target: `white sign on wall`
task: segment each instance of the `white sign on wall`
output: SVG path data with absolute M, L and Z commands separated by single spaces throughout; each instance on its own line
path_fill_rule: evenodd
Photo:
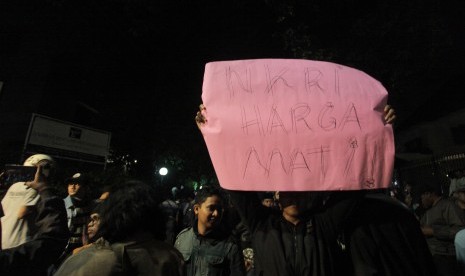
M 75 153 L 98 157 L 106 157 L 109 153 L 111 133 L 106 131 L 98 130 L 68 122 L 62 121 L 33 113 L 28 135 L 26 139 L 26 148 L 30 146 L 35 147 L 43 147 L 53 149 L 61 154 L 68 155 L 65 153 Z

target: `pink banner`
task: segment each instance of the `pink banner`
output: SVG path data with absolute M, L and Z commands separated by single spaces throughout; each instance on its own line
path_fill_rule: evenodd
M 386 188 L 390 183 L 393 169 L 394 147 L 392 127 L 384 123 L 383 110 L 387 100 L 387 91 L 378 81 L 358 70 L 333 63 L 304 60 L 263 59 L 214 62 L 206 64 L 204 79 L 202 99 L 207 111 L 203 111 L 208 122 L 201 128 L 220 184 L 224 188 L 233 190 L 280 191 L 352 190 Z

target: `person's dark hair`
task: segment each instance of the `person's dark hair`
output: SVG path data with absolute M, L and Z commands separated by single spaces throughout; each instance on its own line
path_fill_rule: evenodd
M 103 204 L 102 202 L 104 201 L 98 201 L 100 202 L 95 202 L 92 206 L 90 214 L 98 213 L 100 215 L 102 214 L 103 208 Z
M 207 186 L 208 187 L 204 187 L 198 191 L 195 197 L 194 203 L 197 204 L 201 204 L 206 201 L 207 198 L 215 195 L 219 197 L 223 202 L 225 201 L 224 198 L 223 194 L 221 190 L 215 187 Z
M 265 199 L 274 199 L 274 193 L 272 192 L 261 192 L 258 194 L 261 201 L 263 201 Z
M 293 204 L 297 205 L 301 209 L 302 213 L 311 213 L 316 211 L 323 207 L 323 199 L 328 196 L 328 193 L 319 191 L 313 192 L 305 192 L 302 191 L 298 192 L 279 192 L 279 202 L 282 208 L 284 208 Z
M 101 219 L 100 223 L 99 234 L 111 243 L 114 242 L 123 241 L 138 231 L 146 231 L 152 233 L 156 239 L 163 240 L 165 233 L 164 224 L 165 226 L 164 217 L 159 208 L 160 200 L 154 189 L 148 185 L 140 181 L 130 180 L 121 185 L 115 185 L 110 192 L 110 197 L 101 203 Z

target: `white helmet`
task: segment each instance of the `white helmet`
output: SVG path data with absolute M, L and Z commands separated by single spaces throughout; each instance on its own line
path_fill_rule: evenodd
M 36 166 L 40 161 L 44 160 L 48 161 L 53 164 L 54 162 L 53 158 L 51 156 L 43 154 L 36 154 L 31 156 L 25 160 L 23 165 L 26 166 Z

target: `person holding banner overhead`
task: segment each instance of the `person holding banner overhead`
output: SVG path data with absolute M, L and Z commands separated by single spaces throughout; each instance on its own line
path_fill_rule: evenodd
M 252 232 L 256 275 L 317 275 L 321 276 L 340 275 L 436 275 L 430 254 L 415 217 L 401 204 L 382 193 L 359 191 L 327 192 L 280 192 L 279 211 L 264 207 L 261 203 L 257 192 L 229 191 L 232 199 L 240 214 L 242 219 Z M 197 125 L 201 128 L 207 122 L 202 113 L 207 110 L 202 104 L 196 118 Z M 394 110 L 386 105 L 384 118 L 387 123 L 391 123 L 395 120 Z
M 435 269 L 427 246 L 415 217 L 401 204 L 382 193 L 361 191 L 323 192 L 280 192 L 279 201 L 279 211 L 262 206 L 257 192 L 237 191 L 230 190 L 231 197 L 243 220 L 253 235 L 252 244 L 255 254 L 255 267 L 256 275 L 302 275 L 317 275 L 321 276 L 336 275 L 435 275 Z M 391 123 L 395 120 L 394 110 L 387 105 L 385 109 L 385 121 Z M 197 124 L 201 129 L 206 119 L 202 114 L 206 109 L 202 104 L 196 118 Z
M 220 186 L 230 191 L 232 201 L 251 233 L 256 275 L 304 276 L 311 275 L 325 276 L 336 275 L 435 275 L 435 269 L 425 240 L 415 217 L 401 204 L 385 194 L 391 183 L 394 166 L 395 147 L 391 123 L 395 120 L 394 110 L 387 105 L 387 91 L 379 81 L 356 69 L 341 65 L 322 61 L 279 59 L 258 59 L 210 62 L 206 64 L 202 92 L 202 103 L 195 119 L 206 143 Z M 279 211 L 262 206 L 256 192 L 279 191 Z

